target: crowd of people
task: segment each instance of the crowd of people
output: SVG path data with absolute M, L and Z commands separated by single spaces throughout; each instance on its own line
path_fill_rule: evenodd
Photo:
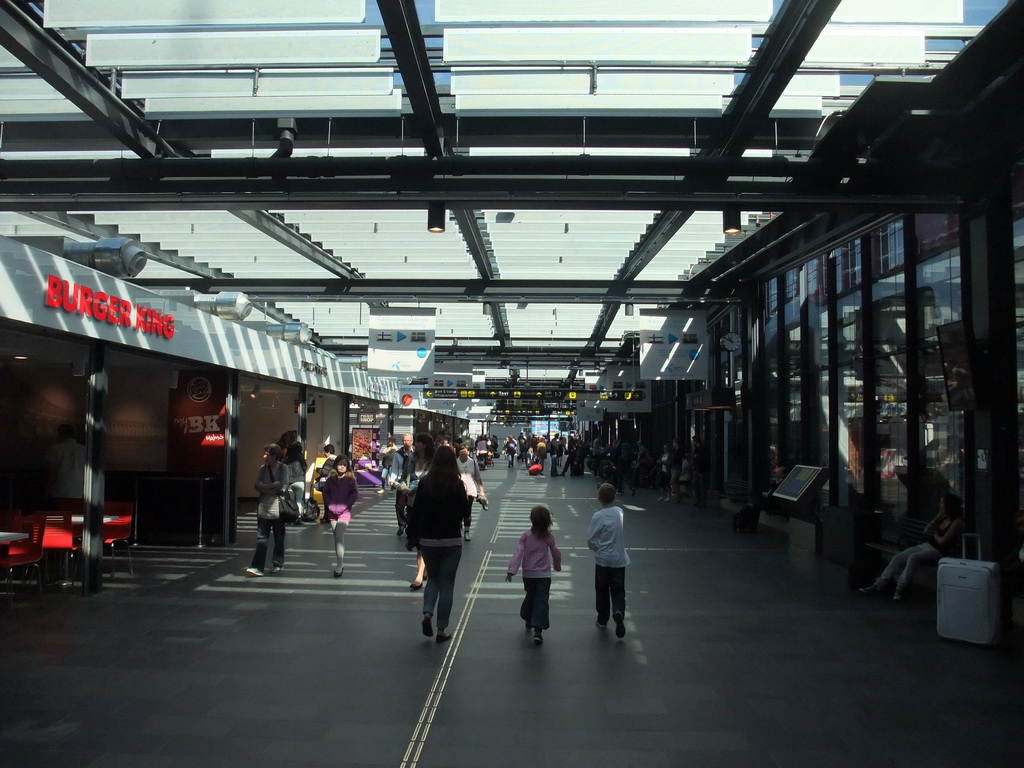
M 588 444 L 575 433 L 508 436 L 500 444 L 496 436 L 436 441 L 427 433 L 403 435 L 400 448 L 392 437 L 381 453 L 381 484 L 376 493 L 393 492 L 398 536 L 404 536 L 406 549 L 417 552 L 417 574 L 408 587 L 423 591 L 422 631 L 440 644 L 449 640 L 455 583 L 464 542 L 470 542 L 474 504 L 488 505 L 482 473 L 503 455 L 510 470 L 518 464 L 542 468 L 538 474 L 555 477 L 591 471 L 598 481 L 597 509 L 587 533 L 588 547 L 595 552 L 595 602 L 597 627 L 606 628 L 613 621 L 618 638 L 625 635 L 625 567 L 630 563 L 623 539 L 624 510 L 614 501 L 628 490 L 635 495 L 637 485 L 647 485 L 661 492 L 658 501 L 678 503 L 689 495 L 697 508 L 708 505 L 709 454 L 698 434 L 685 448 L 678 439 L 663 445 L 660 454 L 651 455 L 640 439 L 624 433 L 611 443 L 598 436 Z M 276 443 L 266 444 L 254 485 L 258 493 L 256 546 L 247 575 L 263 577 L 272 534 L 271 574 L 284 569 L 286 516 L 281 511 L 288 506 L 302 507 L 310 471 L 295 433 L 287 433 Z M 562 556 L 552 531 L 554 516 L 550 507 L 539 503 L 530 510 L 530 528 L 521 534 L 506 571 L 508 582 L 522 569 L 525 595 L 519 613 L 537 645 L 543 644 L 543 632 L 550 627 L 550 596 L 552 573 L 561 571 Z M 901 600 L 918 567 L 948 555 L 964 529 L 964 509 L 958 495 L 946 494 L 940 500 L 938 513 L 925 529 L 926 542 L 897 553 L 875 581 L 861 591 L 871 594 L 895 587 L 894 599 Z M 315 471 L 314 486 L 323 493 L 323 522 L 331 525 L 334 560 L 331 575 L 340 579 L 344 573 L 345 534 L 360 496 L 352 461 L 329 444 L 323 447 L 324 461 Z M 1012 598 L 1024 585 L 1024 516 L 1023 511 L 1014 519 L 1019 543 L 1001 564 L 1001 614 L 1004 631 L 1012 627 Z

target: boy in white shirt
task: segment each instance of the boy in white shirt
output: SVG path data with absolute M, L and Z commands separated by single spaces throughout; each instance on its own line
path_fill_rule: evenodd
M 624 624 L 625 600 L 625 568 L 630 562 L 624 543 L 623 528 L 623 510 L 614 504 L 616 493 L 615 485 L 604 483 L 598 489 L 598 500 L 603 507 L 594 513 L 587 536 L 588 547 L 595 553 L 595 580 L 597 623 L 598 628 L 606 628 L 610 614 L 616 626 L 616 637 L 623 638 L 626 632 Z

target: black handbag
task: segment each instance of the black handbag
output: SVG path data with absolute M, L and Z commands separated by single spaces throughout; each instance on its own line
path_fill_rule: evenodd
M 295 522 L 299 520 L 300 513 L 290 493 L 283 493 L 279 495 L 279 514 L 281 519 L 287 523 Z

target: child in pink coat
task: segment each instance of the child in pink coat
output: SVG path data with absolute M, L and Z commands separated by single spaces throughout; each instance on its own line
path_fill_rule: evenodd
M 549 601 L 552 563 L 555 571 L 561 571 L 561 554 L 550 531 L 552 520 L 552 513 L 544 504 L 532 507 L 530 514 L 531 529 L 523 532 L 507 569 L 506 581 L 510 582 L 522 565 L 523 571 L 523 581 L 526 594 L 520 609 L 520 616 L 525 621 L 527 630 L 532 628 L 534 632 L 534 643 L 538 645 L 543 643 L 542 631 L 549 628 Z

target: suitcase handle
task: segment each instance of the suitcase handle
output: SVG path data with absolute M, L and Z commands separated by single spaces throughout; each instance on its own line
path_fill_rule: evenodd
M 971 534 L 965 533 L 961 535 L 961 559 L 968 559 L 968 548 L 967 546 L 968 540 L 972 541 L 974 546 L 974 555 L 973 559 L 977 560 L 981 560 L 980 538 L 980 534 Z

